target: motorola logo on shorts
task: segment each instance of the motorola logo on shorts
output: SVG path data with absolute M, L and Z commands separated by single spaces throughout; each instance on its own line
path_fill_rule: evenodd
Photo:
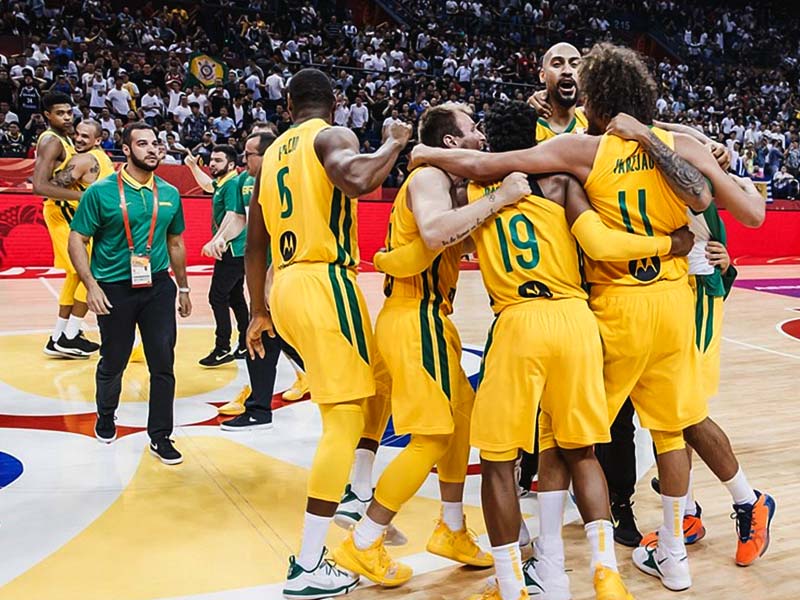
M 295 233 L 292 231 L 285 231 L 281 236 L 279 241 L 280 243 L 280 251 L 284 262 L 289 262 L 295 254 L 297 246 L 297 239 Z
M 518 291 L 521 298 L 552 298 L 553 296 L 547 285 L 542 282 L 536 281 L 529 281 L 519 286 Z
M 649 258 L 633 260 L 629 262 L 629 273 L 637 280 L 643 282 L 649 282 L 654 280 L 660 273 L 661 262 L 659 257 L 649 257 Z

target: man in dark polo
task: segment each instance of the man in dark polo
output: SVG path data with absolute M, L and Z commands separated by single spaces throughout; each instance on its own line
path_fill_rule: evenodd
M 119 172 L 96 182 L 85 191 L 71 224 L 69 255 L 81 280 L 87 288 L 87 305 L 96 313 L 101 336 L 100 360 L 96 372 L 96 399 L 98 415 L 94 433 L 100 442 L 111 443 L 116 439 L 115 412 L 119 404 L 123 374 L 133 347 L 135 329 L 138 324 L 150 375 L 149 412 L 147 430 L 151 440 L 150 452 L 164 463 L 172 465 L 182 462 L 182 456 L 174 446 L 172 440 L 175 379 L 173 371 L 176 334 L 175 299 L 178 292 L 178 313 L 187 318 L 191 312 L 182 233 L 185 227 L 180 195 L 177 189 L 153 174 L 159 163 L 158 140 L 154 128 L 141 122 L 128 125 L 123 132 L 121 147 L 128 161 Z M 90 267 L 87 243 L 93 241 Z M 177 288 L 169 273 L 170 265 L 175 273 Z

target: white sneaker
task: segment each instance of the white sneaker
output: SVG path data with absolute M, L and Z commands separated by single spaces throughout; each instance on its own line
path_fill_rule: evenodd
M 640 546 L 634 549 L 632 557 L 635 566 L 640 570 L 649 575 L 660 578 L 663 585 L 673 591 L 680 591 L 688 589 L 692 584 L 687 554 L 677 557 L 673 556 L 670 552 L 660 546 L 657 540 L 646 546 Z
M 563 562 L 560 564 L 544 555 L 534 541 L 534 557 L 525 562 L 523 566 L 523 571 L 526 587 L 530 596 L 535 596 L 540 600 L 571 600 L 570 583 L 564 568 Z
M 351 485 L 347 483 L 344 494 L 334 515 L 334 523 L 341 528 L 348 530 L 360 521 L 365 513 L 369 502 L 371 498 L 364 500 L 360 499 L 352 490 Z
M 523 518 L 521 521 L 520 528 L 519 539 L 518 543 L 520 548 L 524 548 L 530 544 L 532 539 L 528 528 Z
M 290 599 L 302 599 L 307 600 L 322 599 L 346 594 L 354 589 L 358 584 L 359 580 L 358 576 L 337 567 L 332 561 L 324 559 L 328 549 L 323 549 L 319 563 L 312 571 L 306 571 L 297 563 L 294 556 L 290 557 L 287 579 L 282 592 L 284 597 Z

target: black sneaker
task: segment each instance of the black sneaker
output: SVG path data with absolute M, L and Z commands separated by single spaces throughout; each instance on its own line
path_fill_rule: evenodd
M 234 360 L 242 360 L 247 358 L 249 354 L 248 350 L 247 350 L 246 346 L 240 346 L 233 352 Z
M 97 348 L 93 348 L 95 344 L 84 338 L 77 336 L 69 340 L 63 332 L 54 345 L 56 350 L 69 355 L 73 358 L 79 358 L 84 359 L 89 357 Z
M 618 543 L 628 547 L 638 547 L 642 539 L 642 536 L 637 527 L 632 509 L 632 502 L 619 503 L 617 502 L 612 502 L 611 506 L 614 528 L 614 540 Z
M 109 444 L 116 440 L 117 436 L 115 423 L 116 417 L 113 415 L 104 415 L 98 414 L 95 429 L 95 435 L 98 440 L 103 443 Z
M 75 358 L 74 356 L 60 351 L 56 348 L 54 340 L 50 337 L 49 337 L 46 345 L 43 350 L 44 354 L 52 357 L 61 358 Z
M 229 350 L 214 349 L 209 355 L 199 360 L 199 364 L 207 368 L 214 368 L 234 361 L 235 359 L 233 353 Z
M 156 441 L 151 441 L 149 448 L 150 453 L 157 458 L 163 463 L 169 465 L 174 465 L 182 463 L 183 459 L 181 453 L 175 448 L 171 439 L 165 437 Z
M 246 412 L 234 418 L 220 423 L 220 428 L 225 431 L 265 430 L 273 427 L 271 414 L 267 415 L 256 415 Z
M 80 338 L 83 341 L 84 345 L 89 351 L 91 353 L 97 352 L 100 348 L 100 344 L 92 341 L 85 337 L 84 333 L 81 329 L 76 337 Z

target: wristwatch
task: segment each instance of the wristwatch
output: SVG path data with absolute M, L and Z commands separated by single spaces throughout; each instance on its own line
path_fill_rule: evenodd
M 183 288 L 179 287 L 178 290 L 179 293 L 187 293 L 187 294 L 191 292 L 191 288 L 187 287 Z

